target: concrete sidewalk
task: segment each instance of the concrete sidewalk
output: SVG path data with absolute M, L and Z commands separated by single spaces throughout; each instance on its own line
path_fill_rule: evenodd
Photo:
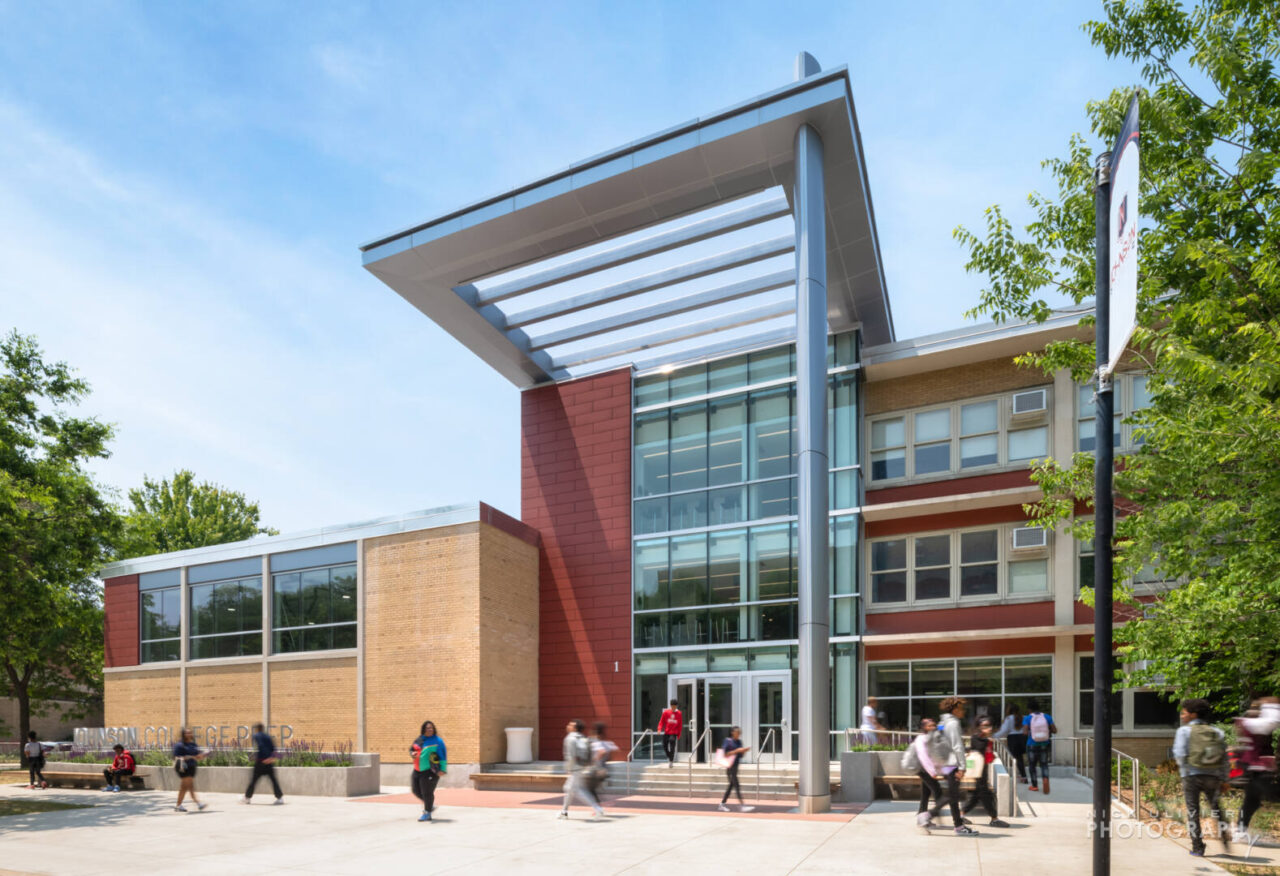
M 602 874 L 696 872 L 767 874 L 903 874 L 945 866 L 948 876 L 1042 872 L 1063 876 L 1089 873 L 1088 787 L 1077 782 L 1059 781 L 1051 798 L 1032 801 L 1036 816 L 1017 819 L 1009 830 L 987 829 L 979 818 L 980 837 L 967 838 L 940 831 L 924 837 L 915 830 L 912 802 L 879 802 L 859 813 L 847 812 L 802 819 L 782 811 L 782 804 L 767 804 L 751 815 L 715 812 L 715 802 L 648 797 L 605 801 L 612 815 L 603 821 L 591 821 L 580 807 L 569 821 L 557 821 L 555 796 L 442 790 L 435 823 L 417 823 L 418 801 L 396 795 L 365 799 L 287 798 L 286 806 L 272 807 L 268 798 L 243 807 L 233 795 L 202 795 L 211 805 L 205 812 L 173 813 L 173 794 L 157 792 L 28 791 L 16 786 L 0 786 L 0 796 L 93 804 L 93 808 L 0 818 L 0 872 L 67 874 L 216 873 L 316 874 L 483 873 L 565 873 L 567 867 Z M 1158 837 L 1114 839 L 1113 873 L 1171 875 L 1224 873 L 1211 860 L 1191 858 L 1177 843 Z

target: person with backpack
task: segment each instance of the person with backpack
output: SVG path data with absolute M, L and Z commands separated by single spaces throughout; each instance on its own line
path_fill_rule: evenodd
M 671 699 L 669 707 L 662 712 L 656 731 L 662 735 L 664 752 L 668 761 L 668 767 L 672 769 L 680 735 L 683 730 L 683 716 L 676 699 Z
M 1022 784 L 1027 784 L 1026 756 L 1027 748 L 1027 736 L 1024 730 L 1021 711 L 1017 703 L 1011 702 L 1008 707 L 1003 721 L 993 738 L 998 739 L 1005 739 L 1010 754 L 1015 761 L 1017 774 L 1017 781 Z
M 921 720 L 919 733 L 905 751 L 901 761 L 901 767 L 906 773 L 918 776 L 921 782 L 921 796 L 916 818 L 918 829 L 927 836 L 934 826 L 929 808 L 929 798 L 941 804 L 942 790 L 937 777 L 941 775 L 940 762 L 944 762 L 950 752 L 950 747 L 937 729 L 937 724 L 933 719 L 926 717 Z
M 979 755 L 980 771 L 973 790 L 962 808 L 962 816 L 966 816 L 981 803 L 990 818 L 989 825 L 993 827 L 1006 828 L 1011 826 L 999 818 L 994 792 L 990 784 L 992 765 L 995 759 L 993 737 L 993 722 L 985 716 L 979 719 L 976 732 L 971 736 L 969 749 Z
M 596 722 L 593 726 L 593 734 L 590 739 L 591 765 L 586 772 L 586 787 L 591 796 L 599 803 L 601 799 L 601 792 L 608 777 L 608 770 L 606 765 L 613 753 L 618 750 L 618 746 L 606 738 L 606 725 L 602 722 Z
M 246 805 L 250 804 L 257 783 L 263 776 L 270 780 L 275 797 L 275 805 L 283 805 L 283 793 L 276 776 L 274 766 L 279 757 L 274 741 L 262 723 L 255 723 L 253 727 L 252 741 L 255 747 L 253 770 L 250 781 L 241 802 Z
M 1034 791 L 1041 789 L 1046 796 L 1050 791 L 1049 772 L 1052 750 L 1052 737 L 1058 731 L 1051 715 L 1041 711 L 1037 700 L 1031 700 L 1028 704 L 1029 713 L 1023 720 L 1023 726 L 1027 739 L 1026 751 L 1027 755 L 1027 769 L 1029 777 L 1029 790 Z M 1041 785 L 1037 785 L 1037 766 L 1039 769 Z
M 947 747 L 946 758 L 938 764 L 947 787 L 947 800 L 953 820 L 954 833 L 959 836 L 976 836 L 979 832 L 964 824 L 960 810 L 960 782 L 965 774 L 966 755 L 961 722 L 967 710 L 967 700 L 957 696 L 943 698 L 939 705 L 942 716 L 942 727 L 941 732 Z M 942 801 L 938 800 L 930 812 L 931 819 L 939 816 L 942 808 Z
M 738 777 L 738 769 L 742 756 L 751 749 L 741 743 L 742 732 L 740 727 L 734 726 L 720 748 L 718 761 L 725 766 L 728 783 L 718 809 L 722 811 L 729 811 L 727 803 L 731 792 L 735 793 L 742 812 L 751 812 L 755 808 L 745 804 L 741 792 Z
M 1200 797 L 1206 797 L 1210 814 L 1218 823 L 1219 836 L 1223 844 L 1224 854 L 1230 854 L 1230 843 L 1220 804 L 1221 785 L 1225 779 L 1228 762 L 1225 737 L 1222 731 L 1206 722 L 1210 709 L 1208 702 L 1202 699 L 1187 699 L 1181 704 L 1180 719 L 1182 723 L 1175 735 L 1173 751 L 1179 767 L 1187 812 L 1188 831 L 1192 845 L 1191 855 L 1199 857 L 1204 856 L 1206 848 L 1202 833 Z
M 48 787 L 42 772 L 45 765 L 44 746 L 38 741 L 36 731 L 29 731 L 28 740 L 24 745 L 23 752 L 28 761 L 29 777 L 30 781 L 28 789 L 43 789 Z
M 582 733 L 586 725 L 580 720 L 570 720 L 566 726 L 566 734 L 562 747 L 566 776 L 563 807 L 558 819 L 568 819 L 571 802 L 576 797 L 593 808 L 596 817 L 605 817 L 604 810 L 587 788 L 587 771 L 592 765 L 590 740 Z
M 198 762 L 206 756 L 207 752 L 201 750 L 195 743 L 193 731 L 189 728 L 180 729 L 179 741 L 173 745 L 174 769 L 179 778 L 179 789 L 174 811 L 184 813 L 188 811 L 183 805 L 184 796 L 189 795 L 199 811 L 203 811 L 208 804 L 198 800 L 195 792 L 194 783 Z
M 444 742 L 439 736 L 435 724 L 428 720 L 421 725 L 420 734 L 411 745 L 410 751 L 414 764 L 414 768 L 411 779 L 411 790 L 423 803 L 423 812 L 418 819 L 419 822 L 432 822 L 432 813 L 435 808 L 434 792 L 442 774 L 447 772 L 447 750 Z
M 109 792 L 120 792 L 120 778 L 124 776 L 132 776 L 136 769 L 136 763 L 132 754 L 118 743 L 113 746 L 114 757 L 111 766 L 103 771 L 105 782 L 103 790 Z
M 1265 697 L 1255 703 L 1257 713 L 1236 719 L 1237 737 L 1245 745 L 1241 758 L 1244 769 L 1244 796 L 1240 816 L 1233 839 L 1237 841 L 1252 842 L 1248 831 L 1251 820 L 1263 801 L 1276 797 L 1278 774 L 1273 737 L 1280 724 L 1280 701 L 1275 697 Z

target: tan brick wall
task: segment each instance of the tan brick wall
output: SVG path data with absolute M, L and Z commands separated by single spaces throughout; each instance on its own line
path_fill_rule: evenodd
M 130 726 L 137 727 L 156 726 L 177 727 L 180 722 L 180 673 L 177 669 L 104 673 L 104 726 Z
M 1020 368 L 1014 364 L 1012 358 L 1000 358 L 952 368 L 867 383 L 864 389 L 864 405 L 866 414 L 875 414 L 1015 390 L 1035 386 L 1052 385 L 1052 379 L 1036 368 Z
M 187 711 L 188 723 L 193 726 L 222 725 L 251 725 L 262 720 L 262 667 L 259 663 L 195 668 L 187 669 Z
M 1168 758 L 1168 751 L 1172 747 L 1174 739 L 1172 733 L 1158 737 L 1113 737 L 1113 747 L 1123 753 L 1136 758 L 1146 766 L 1153 768 Z
M 103 712 L 100 707 L 92 710 L 78 717 L 68 717 L 78 707 L 73 704 L 60 702 L 45 703 L 48 713 L 42 716 L 30 714 L 30 729 L 35 730 L 42 741 L 59 741 L 71 738 L 74 728 L 103 726 Z M 6 727 L 8 732 L 16 737 L 20 725 L 17 699 L 0 697 L 0 726 Z
M 294 738 L 323 745 L 326 750 L 332 750 L 336 744 L 355 744 L 357 732 L 357 691 L 355 658 L 278 661 L 270 664 L 270 716 L 272 725 L 292 725 Z
M 383 762 L 400 763 L 409 761 L 408 747 L 425 719 L 435 721 L 455 763 L 480 761 L 480 726 L 479 571 L 479 522 L 371 539 L 364 542 L 366 748 L 381 755 Z
M 535 546 L 492 527 L 481 526 L 480 575 L 481 709 L 479 751 L 479 762 L 497 762 L 505 759 L 506 745 L 504 728 L 512 726 L 538 727 L 539 555 Z

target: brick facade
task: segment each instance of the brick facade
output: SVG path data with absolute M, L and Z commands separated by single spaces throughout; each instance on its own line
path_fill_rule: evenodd
M 619 739 L 630 731 L 631 691 L 630 571 L 631 563 L 631 373 L 627 368 L 588 378 L 524 391 L 522 398 L 522 520 L 542 533 L 539 576 L 541 601 L 539 757 L 559 759 L 564 723 L 570 718 L 605 721 Z
M 105 667 L 117 667 L 139 665 L 139 575 L 133 574 L 104 580 L 104 621 Z
M 270 663 L 270 723 L 292 725 L 294 738 L 321 745 L 326 750 L 332 751 L 336 744 L 355 746 L 357 731 L 357 689 L 356 658 L 349 658 L 285 661 Z M 193 705 L 189 699 L 188 710 Z
M 251 725 L 263 719 L 262 701 L 263 673 L 261 662 L 247 664 L 192 667 L 187 669 L 187 723 L 192 726 Z
M 874 415 L 926 405 L 950 403 L 963 399 L 1034 387 L 1050 385 L 1053 381 L 1038 369 L 1018 367 L 1011 358 L 1000 358 L 970 364 L 867 383 L 864 389 L 864 409 L 866 415 Z
M 180 670 L 171 668 L 159 670 L 142 670 L 124 673 L 105 673 L 104 678 L 104 726 L 132 726 L 136 727 L 155 726 L 177 727 L 180 723 Z

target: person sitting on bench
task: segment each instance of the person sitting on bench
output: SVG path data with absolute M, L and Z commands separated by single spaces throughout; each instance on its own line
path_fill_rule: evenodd
M 119 743 L 113 746 L 114 755 L 113 762 L 109 768 L 104 770 L 104 776 L 106 783 L 103 790 L 110 792 L 119 792 L 121 788 L 119 783 L 122 776 L 131 776 L 135 774 L 136 764 L 133 755 Z

